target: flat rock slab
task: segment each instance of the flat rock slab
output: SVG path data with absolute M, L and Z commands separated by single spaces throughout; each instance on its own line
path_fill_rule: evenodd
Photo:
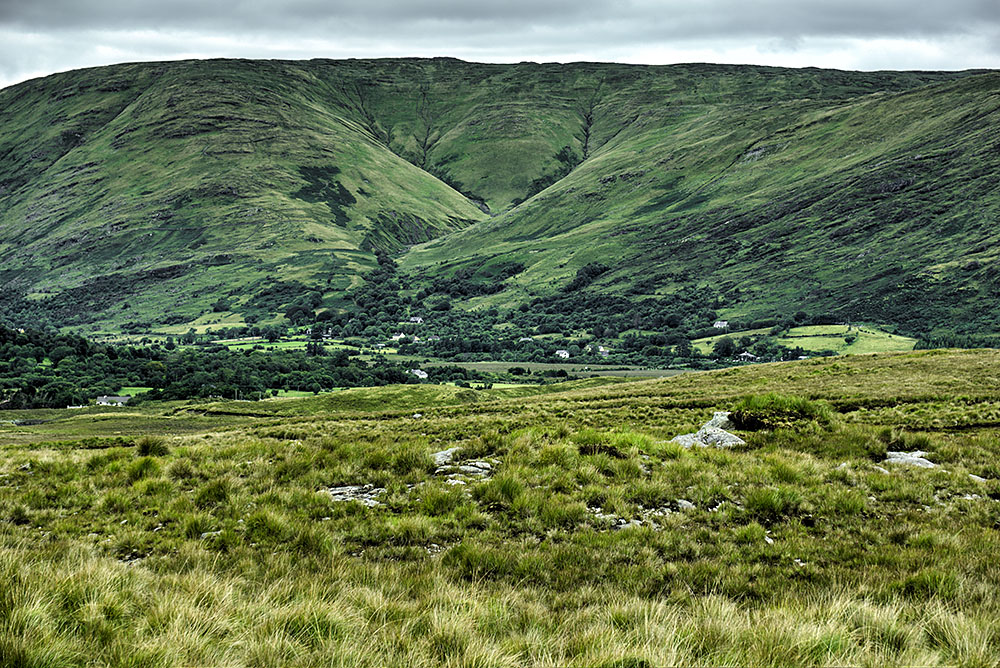
M 937 465 L 923 457 L 928 453 L 921 451 L 906 452 L 896 451 L 887 451 L 886 456 L 885 463 L 892 464 L 899 464 L 919 467 L 924 468 L 935 468 Z
M 745 440 L 718 427 L 704 426 L 697 432 L 693 434 L 686 434 L 675 437 L 672 441 L 677 443 L 685 447 L 709 447 L 726 448 L 745 444 Z
M 321 490 L 331 495 L 333 501 L 339 502 L 356 501 L 368 507 L 376 507 L 381 503 L 375 498 L 386 490 L 383 488 L 375 487 L 368 483 L 367 485 L 361 485 L 334 487 Z

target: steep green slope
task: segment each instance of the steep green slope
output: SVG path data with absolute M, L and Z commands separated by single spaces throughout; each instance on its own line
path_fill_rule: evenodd
M 995 118 L 1000 102 L 1000 74 L 990 73 L 894 94 L 883 93 L 840 100 L 801 99 L 768 104 L 723 103 L 681 106 L 652 110 L 599 149 L 567 177 L 505 215 L 413 249 L 406 259 L 406 267 L 441 272 L 441 266 L 478 265 L 497 257 L 523 262 L 528 269 L 508 281 L 509 291 L 486 300 L 509 301 L 514 293 L 524 298 L 568 284 L 581 266 L 599 261 L 611 267 L 590 288 L 634 295 L 662 294 L 684 284 L 713 286 L 729 316 L 760 315 L 797 310 L 902 324 L 911 331 L 926 332 L 943 323 L 964 322 L 970 332 L 992 327 L 998 316 L 990 302 L 999 288 L 995 221 L 1000 213 L 1000 156 Z
M 177 313 L 182 321 L 196 317 L 208 303 L 230 293 L 239 298 L 279 282 L 304 281 L 338 291 L 348 287 L 372 261 L 371 250 L 394 251 L 469 223 L 483 214 L 461 194 L 389 151 L 347 114 L 338 114 L 340 101 L 314 76 L 293 64 L 215 61 L 98 69 L 55 76 L 2 92 L 2 188 L 0 242 L 4 284 L 53 294 L 75 286 L 69 310 L 83 298 L 96 311 L 113 302 L 105 318 L 118 311 Z
M 221 60 L 123 65 L 54 75 L 0 91 L 0 286 L 11 299 L 26 294 L 62 324 L 188 322 L 216 310 L 266 318 L 310 292 L 312 306 L 343 307 L 339 299 L 374 263 L 375 250 L 396 254 L 424 241 L 405 257 L 404 266 L 429 280 L 499 260 L 524 263 L 526 270 L 507 279 L 510 290 L 480 300 L 504 306 L 561 288 L 588 262 L 611 266 L 589 289 L 641 296 L 697 285 L 710 288 L 733 316 L 799 309 L 915 326 L 911 311 L 933 301 L 936 317 L 969 316 L 972 305 L 993 289 L 988 221 L 995 219 L 995 141 L 989 120 L 996 103 L 997 75 L 971 73 L 867 73 L 714 65 L 638 66 L 591 63 L 488 65 L 445 59 L 294 62 Z M 902 280 L 907 298 L 885 300 Z M 955 302 L 947 292 L 957 286 L 969 291 Z

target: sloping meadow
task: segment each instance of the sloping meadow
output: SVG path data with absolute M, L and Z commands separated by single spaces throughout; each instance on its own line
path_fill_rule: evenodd
M 263 402 L 272 409 L 238 417 L 242 404 L 231 404 L 230 422 L 204 433 L 170 434 L 170 420 L 140 419 L 161 408 L 135 409 L 137 429 L 115 442 L 61 440 L 0 450 L 0 654 L 8 665 L 579 665 L 992 665 L 1000 651 L 999 567 L 1000 480 L 1000 354 L 993 351 L 929 352 L 767 365 L 517 397 L 485 392 L 456 403 L 449 393 L 428 392 L 426 405 L 409 396 L 405 411 L 357 400 Z M 717 411 L 736 409 L 744 445 L 729 449 L 680 447 L 671 437 L 695 430 Z M 888 452 L 917 452 L 934 467 L 890 463 Z

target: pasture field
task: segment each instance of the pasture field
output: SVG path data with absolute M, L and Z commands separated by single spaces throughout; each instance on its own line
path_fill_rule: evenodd
M 776 343 L 789 348 L 799 347 L 808 352 L 831 351 L 837 355 L 911 351 L 917 343 L 916 339 L 884 331 L 869 325 L 854 326 L 840 325 L 810 325 L 790 328 L 784 335 L 773 338 Z M 750 330 L 736 331 L 703 338 L 692 341 L 693 347 L 704 355 L 710 354 L 719 340 L 727 336 L 736 341 L 745 336 L 754 336 L 767 335 L 770 330 L 766 328 Z
M 995 665 L 1000 652 L 1000 351 L 918 351 L 758 365 L 641 381 L 607 378 L 481 391 L 428 385 L 352 389 L 318 396 L 247 402 L 177 402 L 124 408 L 3 412 L 0 423 L 0 658 L 9 666 L 437 666 Z M 669 439 L 695 430 L 717 411 L 734 409 L 746 430 L 733 429 L 746 443 L 729 449 L 682 447 Z M 920 451 L 934 467 L 922 468 L 885 462 L 888 451 Z
M 859 354 L 883 352 L 906 351 L 912 350 L 916 344 L 916 339 L 882 331 L 870 326 L 851 327 L 849 330 L 846 325 L 799 326 L 791 329 L 786 335 L 777 339 L 778 343 L 787 347 L 800 347 L 807 351 L 831 350 L 838 354 Z

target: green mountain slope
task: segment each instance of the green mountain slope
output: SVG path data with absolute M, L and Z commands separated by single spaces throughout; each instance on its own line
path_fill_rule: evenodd
M 896 323 L 916 332 L 929 332 L 941 323 L 965 323 L 967 331 L 993 330 L 998 314 L 993 305 L 1000 286 L 996 221 L 1000 215 L 1000 155 L 996 122 L 1000 99 L 1000 74 L 990 73 L 898 93 L 881 93 L 838 100 L 805 99 L 753 105 L 736 102 L 651 109 L 641 123 L 632 124 L 556 184 L 506 214 L 411 250 L 404 266 L 437 272 L 504 259 L 522 262 L 528 269 L 508 281 L 508 292 L 481 300 L 498 304 L 516 294 L 524 298 L 569 284 L 581 267 L 598 261 L 609 267 L 589 288 L 639 297 L 669 293 L 681 285 L 711 286 L 719 292 L 718 305 L 732 318 L 806 309 L 809 313 Z
M 322 81 L 296 65 L 226 61 L 124 66 L 57 75 L 2 91 L 0 263 L 3 283 L 41 293 L 59 293 L 75 287 L 74 300 L 87 299 L 96 311 L 110 300 L 121 311 L 176 312 L 184 320 L 196 317 L 211 301 L 235 291 L 237 297 L 277 282 L 304 281 L 337 290 L 350 287 L 377 249 L 392 252 L 472 222 L 484 214 L 466 198 L 431 175 L 392 153 L 347 113 L 338 113 L 345 103 Z
M 560 289 L 588 262 L 610 267 L 588 289 L 638 296 L 659 295 L 696 284 L 716 290 L 718 304 L 734 316 L 800 309 L 913 325 L 909 313 L 931 302 L 939 316 L 993 317 L 972 306 L 993 290 L 991 222 L 996 219 L 996 137 L 990 123 L 999 81 L 997 73 L 867 73 L 710 65 L 636 66 L 591 63 L 486 65 L 448 59 L 291 62 L 218 60 L 124 65 L 54 75 L 0 91 L 0 288 L 38 300 L 62 322 L 187 322 L 215 309 L 268 316 L 307 291 L 317 291 L 330 307 L 374 264 L 374 251 L 403 254 L 403 268 L 428 280 L 499 261 L 523 263 L 525 270 L 506 279 L 507 291 L 469 302 L 508 305 Z

